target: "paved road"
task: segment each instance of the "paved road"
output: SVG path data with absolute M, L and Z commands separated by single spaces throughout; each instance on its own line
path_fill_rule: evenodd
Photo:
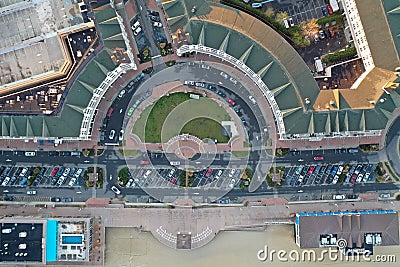
M 399 178 L 400 176 L 400 163 L 399 148 L 400 126 L 400 117 L 397 117 L 390 128 L 389 129 L 386 136 L 386 145 L 385 149 L 388 160 L 393 170 L 397 175 Z

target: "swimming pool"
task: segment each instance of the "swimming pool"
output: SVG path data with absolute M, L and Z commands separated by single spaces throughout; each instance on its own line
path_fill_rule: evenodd
M 60 237 L 62 238 L 62 244 L 82 244 L 83 240 L 83 237 L 79 235 L 70 235 L 68 236 L 64 236 Z

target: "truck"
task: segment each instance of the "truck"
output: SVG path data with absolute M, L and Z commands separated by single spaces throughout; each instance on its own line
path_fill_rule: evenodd
M 324 68 L 323 67 L 322 62 L 320 58 L 316 57 L 315 59 L 314 57 L 315 62 L 315 66 L 317 74 L 318 73 L 323 72 Z
M 332 7 L 332 11 L 335 12 L 337 12 L 339 10 L 339 6 L 337 0 L 329 0 L 330 6 Z

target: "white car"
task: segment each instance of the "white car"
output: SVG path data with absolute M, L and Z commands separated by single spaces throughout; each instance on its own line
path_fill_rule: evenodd
M 253 104 L 256 104 L 256 102 L 255 98 L 251 95 L 250 94 L 249 99 Z
M 206 65 L 202 64 L 204 65 L 201 65 L 201 68 L 204 69 L 210 70 L 210 66 Z
M 230 81 L 236 85 L 237 84 L 237 80 L 235 80 L 235 79 L 231 77 L 230 80 Z
M 129 180 L 126 184 L 125 187 L 128 188 L 131 186 L 134 181 L 132 178 L 130 179 Z
M 114 193 L 118 195 L 122 193 L 121 192 L 116 186 L 112 186 L 111 189 Z
M 163 27 L 162 23 L 158 22 L 153 22 L 153 26 L 155 27 L 162 28 Z
M 236 182 L 236 180 L 235 179 L 231 179 L 230 184 L 229 182 L 229 187 L 232 188 L 233 188 Z
M 124 88 L 119 94 L 118 97 L 121 98 L 123 97 L 126 92 Z
M 232 169 L 228 176 L 230 177 L 228 178 L 232 178 L 236 171 L 235 169 Z
M 31 195 L 36 195 L 37 191 L 33 190 L 31 190 L 26 192 L 28 193 L 26 194 Z
M 36 156 L 36 152 L 25 152 L 25 156 L 30 157 Z
M 334 195 L 333 198 L 335 200 L 344 200 L 345 198 L 345 196 L 343 195 Z
M 115 134 L 115 130 L 111 130 L 110 132 L 109 139 L 112 140 L 114 138 Z
M 222 71 L 221 70 L 220 75 L 226 79 L 228 78 L 228 75 Z
M 137 27 L 139 28 L 136 28 L 133 32 L 136 37 L 141 31 L 142 30 L 141 27 Z
M 68 185 L 71 187 L 72 186 L 76 183 L 77 177 L 76 179 L 75 177 L 71 179 Z
M 178 161 L 172 161 L 171 160 L 170 165 L 175 166 L 179 166 L 180 164 L 180 162 Z
M 81 174 L 83 171 L 83 169 L 79 168 L 81 169 L 78 169 L 74 175 L 75 178 L 78 178 Z
M 124 130 L 120 130 L 119 137 L 119 141 L 122 141 L 123 139 Z

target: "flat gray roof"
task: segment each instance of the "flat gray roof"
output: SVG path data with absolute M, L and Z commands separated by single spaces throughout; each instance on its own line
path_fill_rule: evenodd
M 357 247 L 361 247 L 365 241 L 364 238 L 364 234 L 371 233 L 382 233 L 382 246 L 399 245 L 399 225 L 398 214 L 395 212 L 378 214 L 373 211 L 369 214 L 362 214 L 355 212 L 350 212 L 327 215 L 330 213 L 325 213 L 310 215 L 301 214 L 297 215 L 296 222 L 298 229 L 296 235 L 300 235 L 300 248 L 316 248 L 320 247 L 320 234 L 336 234 L 338 239 L 342 238 L 346 240 L 349 247 L 353 247 L 353 243 L 355 243 Z

